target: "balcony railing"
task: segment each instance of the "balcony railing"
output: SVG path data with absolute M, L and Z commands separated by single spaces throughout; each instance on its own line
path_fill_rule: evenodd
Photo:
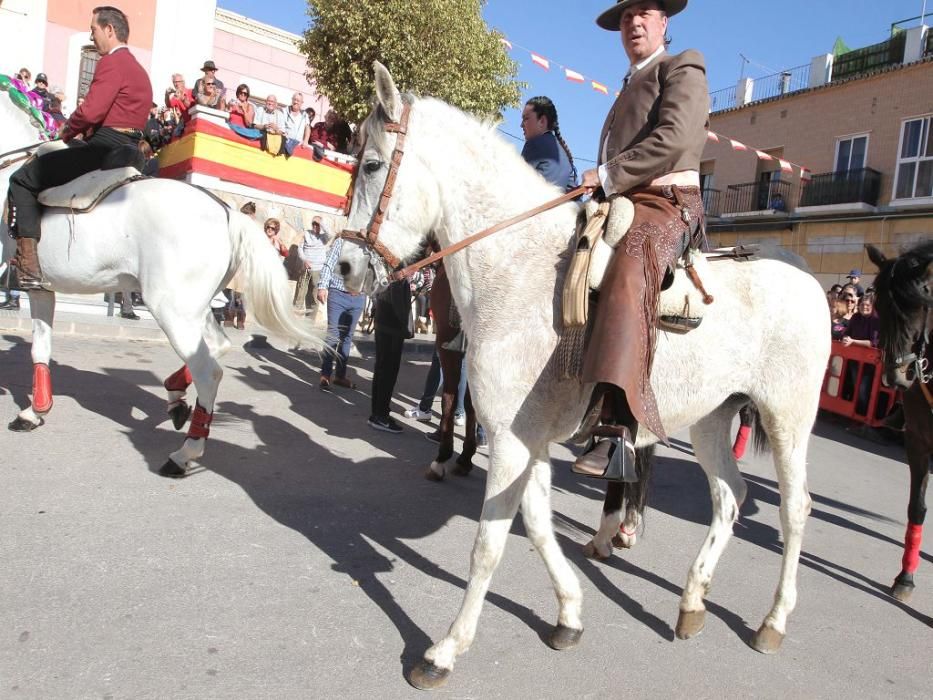
M 790 68 L 778 73 L 756 79 L 753 88 L 751 102 L 755 102 L 779 96 L 807 88 L 809 83 L 810 64 Z
M 709 97 L 710 101 L 710 112 L 717 112 L 736 107 L 736 85 L 728 88 L 723 89 L 710 93 Z
M 730 214 L 773 210 L 778 211 L 789 211 L 792 205 L 793 183 L 780 180 L 765 182 L 756 182 L 730 185 L 724 195 L 722 214 Z
M 880 195 L 881 173 L 871 168 L 863 168 L 844 171 L 814 175 L 802 191 L 800 207 L 831 205 L 853 203 L 864 203 L 876 207 Z
M 836 58 L 834 62 L 832 76 L 833 81 L 849 78 L 855 75 L 882 68 L 889 65 L 903 62 L 906 43 L 906 32 L 900 32 L 883 42 L 844 53 Z
M 702 192 L 702 198 L 704 209 L 706 216 L 715 217 L 719 217 L 721 213 L 721 191 L 714 189 L 704 189 Z

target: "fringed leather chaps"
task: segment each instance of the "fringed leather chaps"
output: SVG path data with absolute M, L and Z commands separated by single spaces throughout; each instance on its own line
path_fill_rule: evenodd
M 624 391 L 632 417 L 666 443 L 667 437 L 661 422 L 650 380 L 656 341 L 658 298 L 666 271 L 674 266 L 677 259 L 688 246 L 698 244 L 703 234 L 703 210 L 700 189 L 695 187 L 664 186 L 640 188 L 627 193 L 636 208 L 631 228 L 620 243 L 606 272 L 597 303 L 593 327 L 584 362 L 583 382 L 609 383 Z

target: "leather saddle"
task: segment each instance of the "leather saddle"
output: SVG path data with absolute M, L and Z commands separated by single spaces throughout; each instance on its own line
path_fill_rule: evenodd
M 586 327 L 590 295 L 599 290 L 615 250 L 628 231 L 634 219 L 634 205 L 626 197 L 616 197 L 608 202 L 588 202 L 580 216 L 572 259 L 564 282 L 562 311 L 565 328 Z M 658 324 L 662 330 L 681 333 L 695 329 L 702 321 L 705 308 L 715 297 L 715 279 L 705 255 L 693 249 L 687 249 L 677 262 L 672 275 L 668 275 L 659 297 Z
M 112 169 L 91 171 L 63 185 L 43 190 L 38 197 L 39 203 L 47 207 L 59 207 L 82 213 L 91 210 L 105 197 L 116 189 L 129 182 L 144 178 L 140 171 L 134 167 L 126 166 Z

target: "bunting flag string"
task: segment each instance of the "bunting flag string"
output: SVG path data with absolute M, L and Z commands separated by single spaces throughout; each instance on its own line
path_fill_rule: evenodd
M 566 79 L 571 82 L 582 84 L 589 82 L 590 86 L 594 91 L 608 96 L 610 92 L 609 86 L 555 61 L 547 58 L 525 47 L 515 43 L 502 36 L 499 41 L 511 52 L 516 48 L 520 49 L 530 54 L 532 62 L 545 70 L 549 71 L 552 65 L 562 70 Z M 782 172 L 793 173 L 795 169 L 799 170 L 801 181 L 810 181 L 810 170 L 802 165 L 771 155 L 764 151 L 749 146 L 739 141 L 709 130 L 707 140 L 712 143 L 728 142 L 734 152 L 753 152 L 760 161 L 777 161 Z M 621 95 L 620 91 L 613 91 L 615 97 Z

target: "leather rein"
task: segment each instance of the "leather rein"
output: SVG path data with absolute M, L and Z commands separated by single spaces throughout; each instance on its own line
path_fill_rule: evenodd
M 0 160 L 0 171 L 18 162 L 23 161 L 31 157 L 33 150 L 47 141 L 41 141 L 36 143 L 25 146 L 0 154 L 0 158 L 5 158 L 5 160 Z M 14 158 L 8 158 L 8 156 L 14 155 L 19 153 L 23 154 Z
M 920 331 L 909 354 L 895 358 L 895 364 L 899 367 L 913 365 L 914 373 L 914 380 L 918 382 L 922 392 L 932 412 L 933 410 L 933 391 L 927 386 L 933 383 L 933 369 L 930 365 L 930 360 L 927 356 L 930 345 L 930 332 L 929 325 L 931 306 L 924 306 L 924 313 Z
M 590 187 L 580 186 L 539 206 L 508 219 L 472 235 L 400 270 L 396 270 L 401 263 L 397 256 L 391 253 L 378 239 L 381 226 L 385 220 L 389 204 L 393 195 L 399 169 L 404 152 L 410 113 L 410 105 L 405 103 L 398 122 L 388 122 L 385 127 L 386 132 L 398 134 L 391 160 L 389 170 L 377 208 L 366 231 L 344 229 L 338 237 L 361 242 L 380 256 L 393 271 L 389 276 L 390 281 L 397 281 L 409 277 L 422 268 L 440 260 L 486 237 L 572 200 L 591 191 Z M 347 210 L 349 210 L 356 178 L 355 173 L 348 194 Z M 360 170 L 358 164 L 356 174 Z

